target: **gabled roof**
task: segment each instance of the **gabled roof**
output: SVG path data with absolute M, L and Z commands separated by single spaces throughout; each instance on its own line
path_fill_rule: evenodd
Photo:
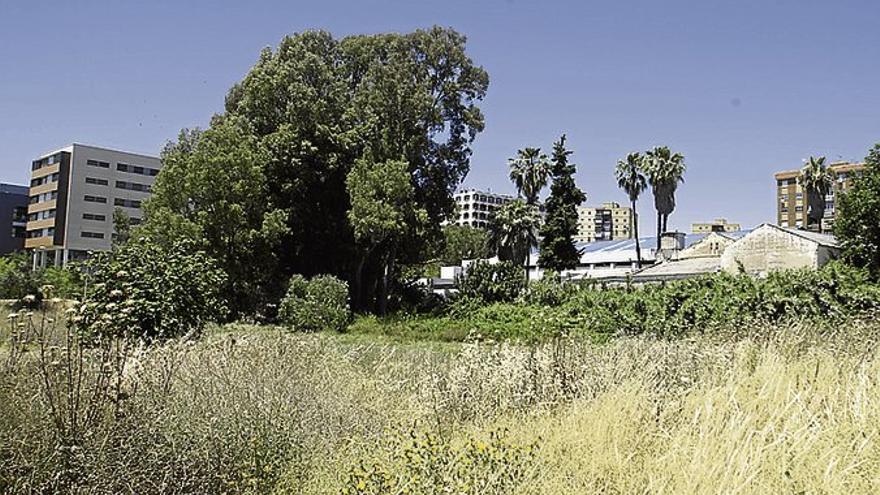
M 767 226 L 804 239 L 815 243 L 821 246 L 838 248 L 839 244 L 835 237 L 831 235 L 796 229 L 783 227 L 770 223 L 764 223 L 757 228 L 761 228 Z

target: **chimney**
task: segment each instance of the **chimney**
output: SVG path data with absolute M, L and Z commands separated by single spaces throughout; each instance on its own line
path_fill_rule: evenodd
M 660 243 L 660 248 L 658 254 L 658 260 L 661 261 L 674 260 L 678 258 L 678 253 L 685 248 L 685 233 L 681 232 L 666 232 L 661 234 Z

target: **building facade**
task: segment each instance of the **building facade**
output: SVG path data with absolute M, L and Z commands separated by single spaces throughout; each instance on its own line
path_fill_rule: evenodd
M 456 193 L 453 197 L 456 204 L 456 212 L 457 218 L 450 223 L 458 225 L 469 226 L 483 229 L 488 228 L 491 215 L 497 208 L 506 203 L 515 199 L 513 196 L 477 190 L 473 189 L 461 191 Z
M 118 208 L 129 217 L 132 225 L 139 223 L 142 217 L 142 202 L 150 196 L 153 183 L 161 168 L 161 161 L 156 157 L 78 144 L 74 144 L 42 156 L 33 161 L 27 213 L 25 248 L 33 252 L 34 267 L 45 266 L 64 266 L 68 261 L 85 259 L 89 252 L 109 250 L 114 235 L 113 214 Z
M 805 193 L 799 182 L 800 170 L 790 170 L 781 172 L 775 174 L 777 194 L 777 224 L 786 228 L 806 229 L 808 225 L 807 217 L 809 210 Z M 835 197 L 851 187 L 854 179 L 862 174 L 865 167 L 865 163 L 833 162 L 828 167 L 834 183 L 825 198 L 825 209 L 821 229 L 826 232 L 831 230 L 835 214 Z
M 28 188 L 24 186 L 0 183 L 0 255 L 8 254 L 23 249 L 26 235 L 26 223 L 28 203 Z
M 737 223 L 730 223 L 724 218 L 718 218 L 710 222 L 692 223 L 692 233 L 697 234 L 706 234 L 712 232 L 737 232 L 741 230 L 741 225 Z
M 599 207 L 578 207 L 578 232 L 575 240 L 579 242 L 591 242 L 607 240 L 618 240 L 629 239 L 633 237 L 634 214 L 631 207 L 621 207 L 618 203 L 608 202 Z

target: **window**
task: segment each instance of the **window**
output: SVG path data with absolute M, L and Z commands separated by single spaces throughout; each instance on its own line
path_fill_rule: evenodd
M 101 221 L 105 221 L 107 216 L 103 215 L 88 213 L 84 213 L 82 217 L 84 220 Z
M 87 165 L 102 168 L 109 168 L 109 163 L 107 162 L 100 161 L 89 159 L 87 161 Z
M 108 180 L 104 179 L 90 177 L 86 177 L 84 181 L 88 184 L 92 184 L 96 185 L 107 186 L 108 184 Z
M 151 186 L 147 184 L 135 183 L 134 182 L 116 181 L 116 188 L 136 191 L 143 192 L 151 192 Z
M 80 233 L 83 238 L 103 239 L 104 237 L 104 233 L 101 233 L 84 231 Z
M 141 201 L 135 200 L 130 200 L 117 198 L 113 201 L 115 206 L 119 206 L 131 208 L 141 208 Z
M 86 195 L 84 197 L 84 201 L 88 202 L 101 203 L 107 203 L 107 198 L 98 196 Z
M 158 175 L 159 171 L 160 170 L 146 167 L 133 165 L 122 163 L 117 163 L 117 171 L 132 173 L 142 175 L 154 176 Z
M 796 207 L 795 211 L 798 212 L 802 212 L 803 210 L 803 206 L 796 206 Z
M 142 219 L 137 217 L 130 217 L 129 222 L 132 226 L 138 225 L 142 223 Z

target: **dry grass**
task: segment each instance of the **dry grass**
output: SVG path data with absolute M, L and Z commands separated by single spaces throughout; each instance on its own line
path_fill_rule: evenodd
M 48 418 L 33 354 L 15 371 L 3 371 L 0 396 L 0 491 L 14 493 L 64 490 L 91 493 L 341 493 L 398 493 L 410 485 L 413 473 L 443 472 L 436 482 L 469 493 L 880 493 L 880 324 L 864 320 L 829 329 L 795 325 L 787 328 L 754 328 L 670 341 L 633 338 L 598 346 L 576 341 L 560 341 L 531 347 L 508 344 L 466 344 L 456 347 L 419 344 L 385 344 L 325 335 L 299 335 L 251 327 L 228 327 L 196 343 L 173 343 L 136 352 L 124 371 L 128 394 L 118 416 L 104 421 L 84 438 L 62 488 L 58 483 L 58 443 Z M 473 478 L 499 462 L 481 453 L 494 432 L 505 432 L 496 458 L 518 465 L 504 472 L 506 479 L 473 489 Z M 369 475 L 384 482 L 359 486 Z M 419 492 L 443 493 L 440 485 Z M 533 444 L 535 454 L 522 454 Z

